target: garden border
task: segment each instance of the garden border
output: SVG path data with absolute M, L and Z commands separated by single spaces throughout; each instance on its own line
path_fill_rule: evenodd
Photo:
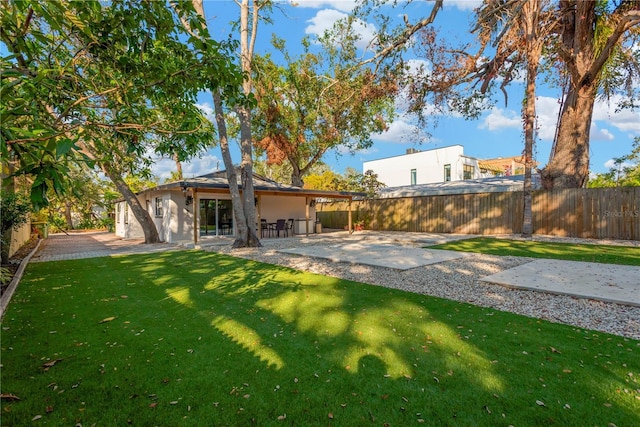
M 2 320 L 4 316 L 6 309 L 19 282 L 20 281 L 25 269 L 31 258 L 36 252 L 39 248 L 41 243 L 42 243 L 43 239 L 40 239 L 35 247 L 21 262 L 17 270 L 5 292 L 3 294 L 0 300 L 0 320 Z

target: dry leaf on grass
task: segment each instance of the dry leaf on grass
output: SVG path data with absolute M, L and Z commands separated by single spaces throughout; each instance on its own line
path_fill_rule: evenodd
M 64 359 L 55 359 L 53 360 L 52 360 L 43 364 L 42 366 L 44 369 L 44 371 L 47 371 L 52 367 L 59 362 L 60 362 Z
M 14 401 L 18 401 L 21 399 L 15 395 L 8 393 L 3 393 L 1 394 L 0 395 L 0 399 L 5 400 Z
M 110 322 L 116 319 L 116 317 L 108 317 L 104 319 L 99 322 L 100 324 Z

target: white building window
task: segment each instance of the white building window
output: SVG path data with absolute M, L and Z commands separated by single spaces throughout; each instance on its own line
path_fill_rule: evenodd
M 163 215 L 163 202 L 162 197 L 156 197 L 155 200 L 155 216 L 158 217 L 162 217 Z
M 117 203 L 116 206 L 116 222 L 119 223 L 120 223 L 121 209 L 122 204 L 121 203 Z
M 129 223 L 129 210 L 128 205 L 125 201 L 124 208 L 124 223 L 127 224 Z
M 411 178 L 410 176 L 411 181 L 411 185 L 416 185 L 417 181 L 417 170 L 415 169 L 411 169 Z
M 451 164 L 445 164 L 444 167 L 444 181 L 446 182 L 451 181 Z
M 474 166 L 465 164 L 464 166 L 463 164 L 463 178 L 464 180 L 473 179 L 474 170 Z

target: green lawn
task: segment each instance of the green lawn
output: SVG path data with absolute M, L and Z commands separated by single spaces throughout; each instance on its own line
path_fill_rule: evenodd
M 205 252 L 185 251 L 158 254 L 30 264 L 2 323 L 2 394 L 13 394 L 21 400 L 2 399 L 2 425 L 140 425 L 185 426 L 310 425 L 440 426 L 551 425 L 640 425 L 640 341 L 590 331 L 460 303 L 332 278 Z
M 481 237 L 457 241 L 428 247 L 432 249 L 444 249 L 504 256 L 516 256 L 555 259 L 640 266 L 640 247 L 605 245 L 577 244 L 544 242 L 502 239 L 486 237 Z

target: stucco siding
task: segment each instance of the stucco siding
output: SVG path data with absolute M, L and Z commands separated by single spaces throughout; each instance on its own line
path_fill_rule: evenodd
M 403 155 L 370 161 L 363 163 L 363 171 L 372 170 L 378 175 L 378 180 L 389 187 L 412 185 L 412 169 L 416 171 L 416 180 L 414 184 L 424 184 L 444 181 L 444 165 L 451 165 L 451 180 L 463 179 L 463 168 L 461 162 L 461 156 L 463 156 L 463 148 L 460 144 L 448 147 L 412 153 Z
M 169 243 L 176 243 L 180 241 L 193 241 L 194 223 L 193 225 L 194 211 L 198 213 L 198 200 L 195 200 L 187 206 L 185 196 L 181 193 L 171 191 L 168 195 L 169 199 L 168 202 L 169 208 L 167 211 L 169 215 Z
M 464 155 L 462 145 L 454 145 L 445 147 L 422 151 L 409 152 L 403 155 L 374 160 L 363 163 L 363 174 L 370 170 L 377 174 L 377 179 L 388 187 L 396 187 L 437 183 L 449 181 L 460 181 L 466 179 L 477 179 L 493 175 L 488 173 L 482 175 L 478 159 Z M 445 166 L 450 172 L 446 178 Z M 465 177 L 465 164 L 469 174 Z
M 261 219 L 265 219 L 269 222 L 274 222 L 278 219 L 287 219 L 291 218 L 296 219 L 304 219 L 306 216 L 305 197 L 299 197 L 265 196 L 261 196 L 260 201 L 260 215 Z M 309 212 L 309 218 L 315 221 L 315 207 L 310 207 Z
M 116 204 L 115 220 L 116 220 L 115 234 L 125 239 L 137 239 L 144 238 L 144 233 L 140 224 L 131 210 L 125 201 L 121 201 Z M 144 197 L 138 196 L 138 199 L 142 207 L 146 209 L 153 217 L 153 212 L 150 212 L 150 205 Z

